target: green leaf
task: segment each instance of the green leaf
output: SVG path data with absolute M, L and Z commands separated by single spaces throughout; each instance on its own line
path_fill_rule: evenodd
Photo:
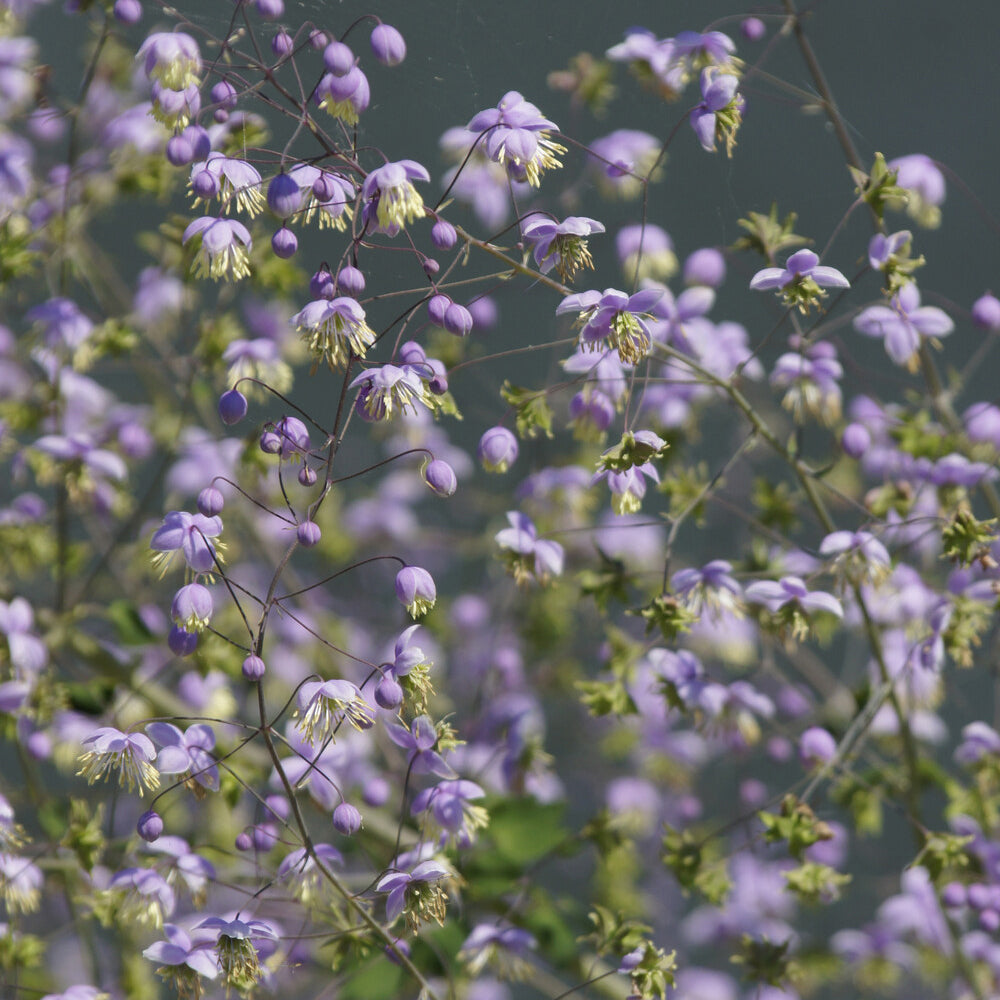
M 520 868 L 535 862 L 568 840 L 572 834 L 564 824 L 565 805 L 561 803 L 547 804 L 524 798 L 514 800 L 506 799 L 495 801 L 487 806 L 491 819 L 488 834 L 495 849 L 503 859 Z
M 547 401 L 545 390 L 535 390 L 511 385 L 509 381 L 505 381 L 501 389 L 501 397 L 516 410 L 515 423 L 518 435 L 523 439 L 535 438 L 540 431 L 547 437 L 553 437 L 552 423 L 553 419 L 553 412 Z

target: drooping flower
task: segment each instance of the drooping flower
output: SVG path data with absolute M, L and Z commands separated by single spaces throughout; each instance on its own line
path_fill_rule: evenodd
M 596 351 L 609 346 L 617 351 L 623 364 L 635 364 L 648 354 L 651 342 L 650 332 L 646 322 L 650 309 L 662 298 L 663 290 L 659 288 L 641 290 L 630 296 L 616 289 L 606 289 L 603 293 L 592 290 L 565 297 L 556 309 L 557 316 L 572 311 L 579 314 L 577 322 L 580 326 L 580 343 L 583 350 Z
M 906 211 L 918 224 L 928 228 L 935 228 L 940 225 L 941 214 L 940 207 L 946 196 L 945 178 L 941 170 L 931 158 L 924 154 L 912 154 L 891 159 L 887 164 L 888 169 L 897 171 L 896 186 L 907 190 L 908 196 Z
M 115 873 L 108 886 L 109 890 L 121 894 L 120 911 L 124 920 L 158 928 L 162 927 L 164 918 L 172 915 L 175 909 L 176 897 L 171 885 L 153 868 L 127 868 Z
M 137 789 L 141 798 L 145 789 L 155 790 L 160 784 L 159 775 L 153 763 L 157 754 L 149 737 L 139 733 L 126 733 L 109 726 L 99 728 L 82 740 L 83 745 L 90 748 L 79 757 L 80 770 L 76 774 L 85 776 L 89 784 L 108 777 L 111 771 L 118 770 L 119 785 L 126 787 L 130 793 Z
M 201 202 L 207 203 L 215 197 L 219 197 L 223 212 L 228 213 L 233 206 L 251 217 L 257 216 L 263 209 L 267 201 L 262 191 L 262 176 L 252 165 L 244 160 L 226 156 L 218 152 L 211 152 L 205 161 L 193 164 L 189 179 L 189 186 L 196 203 Z
M 848 580 L 861 581 L 876 585 L 887 577 L 891 569 L 891 559 L 884 545 L 868 531 L 836 531 L 826 536 L 821 543 L 819 553 L 826 557 L 833 557 L 835 571 L 844 575 Z
M 803 345 L 800 350 L 783 354 L 776 362 L 769 381 L 773 385 L 787 390 L 781 404 L 800 421 L 805 413 L 813 414 L 828 426 L 838 422 L 841 412 L 842 394 L 839 382 L 843 375 L 843 369 L 836 356 L 836 349 L 831 342 L 819 341 L 812 344 Z M 792 337 L 793 346 L 799 346 L 800 342 Z
M 215 746 L 215 734 L 208 724 L 197 723 L 190 726 L 183 733 L 178 727 L 168 723 L 154 722 L 146 726 L 146 733 L 161 746 L 156 762 L 157 769 L 164 775 L 190 774 L 189 785 L 193 782 L 205 789 L 215 792 L 219 787 L 219 772 L 212 753 Z
M 518 511 L 510 511 L 506 515 L 510 526 L 497 533 L 495 540 L 501 550 L 504 560 L 517 583 L 524 583 L 531 579 L 543 584 L 562 574 L 564 562 L 564 549 L 558 542 L 538 538 L 536 528 L 528 516 Z
M 525 181 L 538 188 L 543 171 L 563 166 L 557 158 L 567 150 L 550 138 L 550 132 L 558 130 L 558 125 L 544 117 L 535 105 L 527 101 L 516 91 L 510 91 L 503 96 L 496 107 L 480 112 L 472 118 L 467 127 L 470 132 L 483 133 L 486 151 L 490 158 L 504 166 L 514 181 Z
M 331 73 L 324 74 L 316 88 L 314 96 L 318 106 L 349 127 L 357 125 L 361 115 L 366 111 L 370 103 L 370 87 L 366 76 L 357 65 L 352 65 L 348 71 L 342 75 Z
M 363 218 L 375 231 L 394 236 L 409 223 L 424 216 L 425 210 L 423 199 L 414 186 L 413 181 L 429 181 L 430 176 L 427 170 L 415 161 L 406 159 L 396 162 L 391 162 L 371 171 L 365 179 L 362 189 L 364 201 Z
M 455 778 L 455 773 L 435 747 L 439 746 L 439 734 L 431 719 L 426 714 L 415 717 L 408 729 L 405 725 L 390 722 L 386 722 L 386 733 L 396 745 L 409 751 L 406 768 L 415 775 L 434 774 L 443 778 Z
M 320 360 L 325 360 L 331 370 L 345 367 L 351 355 L 363 358 L 367 350 L 376 342 L 376 334 L 367 323 L 365 311 L 353 298 L 341 297 L 332 299 L 320 298 L 309 303 L 290 320 L 299 332 L 314 358 L 313 372 Z
M 214 568 L 218 545 L 208 540 L 218 536 L 222 530 L 222 520 L 218 516 L 212 517 L 180 511 L 171 511 L 165 516 L 163 524 L 153 535 L 150 546 L 155 552 L 153 563 L 165 573 L 175 552 L 181 552 L 189 568 L 196 573 L 209 573 Z
M 607 196 L 628 199 L 639 197 L 644 189 L 646 180 L 657 180 L 662 148 L 661 142 L 654 136 L 642 130 L 617 130 L 590 143 L 590 164 L 599 186 Z
M 325 892 L 332 888 L 326 878 L 323 869 L 343 865 L 343 856 L 337 848 L 327 843 L 314 843 L 311 852 L 303 847 L 292 851 L 283 859 L 278 869 L 277 876 L 279 880 L 289 880 L 292 884 L 292 890 L 296 896 L 304 905 L 311 906 L 322 900 Z M 323 867 L 316 863 L 318 858 Z
M 376 884 L 376 891 L 386 893 L 386 919 L 390 926 L 404 913 L 411 928 L 415 933 L 422 922 L 431 919 L 443 926 L 448 898 L 440 883 L 452 875 L 451 871 L 442 863 L 434 859 L 419 862 L 410 872 L 396 871 L 383 876 Z
M 300 686 L 297 697 L 296 727 L 310 745 L 334 736 L 341 723 L 346 720 L 358 731 L 372 728 L 375 718 L 375 710 L 367 703 L 354 683 L 341 679 L 333 679 L 325 681 L 309 681 Z
M 519 450 L 517 439 L 511 431 L 501 426 L 497 426 L 487 430 L 481 437 L 477 450 L 478 457 L 484 469 L 489 472 L 504 473 L 517 458 Z
M 489 820 L 488 813 L 483 807 L 473 804 L 475 800 L 485 796 L 484 790 L 477 783 L 464 779 L 444 780 L 418 793 L 411 808 L 411 815 L 416 816 L 426 813 L 447 837 L 454 838 L 459 846 L 466 847 L 474 841 L 477 831 L 487 826 Z
M 41 901 L 41 894 L 44 883 L 43 871 L 28 858 L 0 852 L 0 897 L 10 913 L 30 913 L 37 909 Z
M 760 581 L 750 584 L 744 591 L 746 602 L 764 605 L 771 613 L 777 616 L 782 625 L 790 626 L 793 637 L 801 639 L 807 637 L 809 630 L 809 616 L 818 612 L 831 614 L 838 618 L 843 618 L 843 608 L 839 600 L 829 593 L 818 591 L 810 591 L 799 577 L 787 576 L 777 581 Z
M 418 403 L 431 409 L 435 404 L 427 383 L 433 376 L 433 371 L 428 364 L 398 366 L 387 364 L 361 372 L 350 384 L 350 388 L 358 388 L 359 392 L 356 400 L 356 410 L 359 416 L 368 421 L 392 420 L 397 413 L 418 412 Z
M 588 247 L 586 237 L 593 234 L 605 232 L 604 224 L 586 217 L 569 216 L 559 223 L 547 218 L 530 221 L 524 226 L 522 234 L 525 242 L 532 250 L 535 261 L 542 273 L 546 274 L 554 268 L 564 281 L 571 281 L 581 268 L 593 269 L 593 263 Z
M 732 575 L 732 565 L 726 560 L 713 560 L 699 568 L 686 568 L 678 571 L 671 578 L 671 588 L 688 609 L 700 615 L 704 607 L 709 618 L 717 622 L 723 614 L 742 615 L 742 588 Z
M 261 980 L 263 973 L 255 941 L 276 941 L 277 935 L 272 927 L 264 921 L 235 918 L 229 921 L 219 917 L 211 917 L 197 925 L 195 929 L 210 928 L 217 932 L 216 953 L 219 965 L 227 984 L 247 993 Z
M 143 950 L 142 956 L 160 965 L 156 970 L 156 974 L 170 983 L 180 996 L 198 998 L 200 989 L 199 976 L 211 980 L 219 975 L 219 963 L 215 951 L 216 934 L 206 928 L 200 934 L 196 929 L 191 936 L 179 926 L 167 923 L 163 928 L 165 939 L 155 942 Z
M 941 308 L 921 305 L 919 290 L 914 282 L 908 282 L 892 297 L 888 306 L 880 305 L 871 306 L 861 312 L 854 320 L 854 328 L 860 333 L 873 338 L 883 338 L 886 352 L 896 364 L 915 371 L 919 365 L 919 352 L 922 338 L 939 338 L 950 334 L 954 328 L 953 322 Z
M 177 91 L 198 83 L 202 65 L 199 47 L 194 38 L 182 32 L 159 32 L 149 35 L 139 48 L 137 58 L 143 60 L 145 74 L 148 79 L 157 81 L 167 88 Z
M 803 249 L 791 254 L 784 269 L 773 267 L 765 268 L 755 274 L 748 286 L 753 290 L 778 290 L 784 302 L 790 306 L 796 306 L 805 314 L 813 305 L 819 305 L 821 298 L 825 295 L 824 288 L 847 288 L 851 285 L 841 272 L 831 267 L 819 265 L 819 257 L 811 250 Z
M 250 275 L 249 254 L 252 244 L 250 233 L 243 224 L 235 220 L 204 216 L 191 222 L 184 231 L 182 243 L 186 244 L 195 236 L 201 237 L 193 262 L 194 272 L 198 277 L 210 277 L 214 280 L 228 279 L 239 280 Z
M 731 157 L 736 141 L 736 134 L 741 123 L 746 100 L 738 92 L 739 78 L 729 73 L 716 72 L 707 68 L 701 72 L 700 81 L 702 100 L 690 113 L 690 124 L 705 151 L 714 152 L 718 140 L 725 144 L 727 155 Z
M 412 618 L 420 617 L 433 608 L 436 601 L 436 588 L 433 578 L 427 570 L 416 566 L 405 566 L 396 574 L 395 587 L 397 597 L 407 610 Z
M 465 963 L 471 976 L 476 977 L 487 967 L 493 968 L 500 977 L 510 979 L 523 979 L 529 976 L 531 967 L 524 956 L 537 947 L 537 940 L 527 931 L 511 925 L 481 923 L 475 927 L 464 941 L 457 957 Z

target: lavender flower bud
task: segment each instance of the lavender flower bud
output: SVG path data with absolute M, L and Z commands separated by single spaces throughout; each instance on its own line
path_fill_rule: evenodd
M 278 57 L 284 57 L 290 55 L 294 49 L 294 41 L 291 35 L 287 32 L 282 30 L 276 33 L 271 42 L 271 49 L 273 54 Z
M 329 38 L 325 32 L 318 30 L 312 30 L 309 36 L 309 43 L 312 48 L 317 50 L 325 48 L 329 42 Z
M 302 486 L 309 487 L 315 484 L 317 480 L 317 474 L 314 469 L 307 465 L 303 465 L 299 472 L 297 477 L 299 482 Z
M 199 494 L 197 500 L 198 511 L 206 517 L 213 517 L 219 515 L 224 508 L 224 497 L 220 490 L 212 486 L 203 489 Z
M 220 80 L 211 88 L 210 95 L 212 103 L 218 104 L 227 110 L 234 110 L 237 105 L 237 92 L 235 87 L 227 80 Z
M 222 422 L 228 426 L 234 425 L 242 420 L 247 415 L 248 407 L 246 398 L 235 388 L 222 394 L 219 401 L 218 410 Z
M 437 260 L 426 256 L 422 262 L 422 267 L 427 277 L 432 278 L 438 274 L 440 270 L 440 265 Z
M 171 607 L 171 616 L 175 624 L 189 633 L 199 633 L 206 628 L 212 616 L 214 608 L 211 592 L 203 584 L 193 583 L 181 587 L 174 596 Z
M 253 847 L 253 841 L 249 833 L 243 830 L 235 839 L 234 844 L 236 851 L 245 852 L 251 850 Z
M 434 607 L 436 599 L 436 588 L 432 577 L 424 568 L 413 566 L 406 566 L 397 573 L 395 584 L 396 596 L 413 618 L 421 617 Z
M 965 886 L 959 882 L 948 882 L 941 891 L 941 899 L 944 906 L 951 909 L 956 909 L 964 907 L 967 901 Z
M 244 677 L 251 682 L 255 682 L 260 680 L 264 676 L 266 669 L 265 663 L 261 657 L 252 654 L 244 659 L 242 666 L 242 672 Z
M 126 26 L 131 26 L 136 24 L 142 19 L 143 11 L 141 4 L 138 0 L 116 0 L 112 11 L 113 15 L 118 22 Z
M 269 182 L 267 190 L 267 200 L 268 206 L 274 214 L 281 218 L 286 218 L 298 212 L 302 205 L 302 197 L 299 185 L 289 174 L 283 172 L 274 176 Z
M 491 328 L 496 325 L 498 318 L 498 309 L 495 301 L 491 296 L 483 295 L 468 303 L 468 308 L 473 317 L 475 327 L 482 330 Z
M 213 198 L 219 193 L 220 187 L 220 181 L 212 172 L 206 169 L 201 169 L 191 177 L 191 191 L 200 199 L 205 200 L 209 200 Z
M 836 742 L 833 736 L 827 730 L 820 727 L 810 727 L 803 732 L 800 738 L 798 751 L 800 761 L 804 767 L 811 768 L 819 766 L 826 763 L 833 758 L 836 752 Z
M 748 17 L 741 22 L 740 29 L 743 38 L 749 41 L 758 41 L 764 36 L 766 29 L 764 22 L 760 19 L 756 17 Z
M 385 66 L 394 66 L 400 64 L 406 57 L 406 47 L 404 38 L 398 30 L 388 24 L 379 24 L 372 32 L 370 40 L 372 51 L 378 61 Z
M 279 840 L 279 834 L 276 826 L 272 823 L 264 823 L 256 825 L 252 828 L 251 835 L 254 848 L 263 852 L 269 851 Z
M 164 826 L 163 821 L 159 814 L 153 810 L 148 810 L 142 814 L 137 822 L 136 830 L 139 836 L 144 840 L 151 843 L 155 841 L 161 836 Z
M 376 686 L 374 695 L 376 703 L 382 708 L 388 710 L 396 710 L 403 701 L 404 693 L 402 687 L 394 677 L 386 675 L 382 677 Z
M 861 423 L 851 423 L 844 430 L 842 435 L 841 444 L 844 451 L 850 458 L 859 459 L 867 451 L 871 444 L 871 437 L 869 432 Z
M 726 274 L 725 258 L 721 252 L 713 248 L 703 248 L 693 252 L 685 262 L 683 272 L 684 282 L 688 285 L 702 285 L 714 288 L 718 287 L 724 282 Z
M 310 281 L 310 294 L 314 300 L 323 299 L 333 299 L 335 296 L 335 288 L 333 276 L 325 267 L 311 276 Z
M 273 235 L 271 241 L 272 249 L 276 256 L 282 259 L 287 259 L 291 257 L 296 253 L 298 245 L 297 238 L 293 231 L 282 225 Z
M 311 188 L 314 198 L 320 202 L 328 202 L 334 198 L 337 193 L 337 188 L 334 181 L 328 174 L 321 172 L 313 183 Z
M 171 165 L 178 167 L 190 164 L 194 159 L 194 146 L 188 137 L 182 133 L 173 136 L 166 142 L 166 158 Z
M 502 473 L 507 471 L 508 467 L 517 459 L 519 448 L 517 440 L 513 433 L 503 427 L 497 426 L 486 431 L 482 436 L 478 445 L 477 454 L 480 462 L 486 471 Z
M 457 303 L 453 303 L 445 310 L 443 326 L 446 331 L 458 337 L 468 336 L 474 325 L 472 316 L 468 309 Z
M 285 10 L 283 0 L 254 0 L 254 6 L 260 16 L 266 19 L 276 19 L 282 16 Z
M 334 75 L 340 77 L 345 75 L 355 66 L 355 57 L 349 46 L 339 41 L 331 41 L 324 50 L 323 57 L 324 64 L 327 70 Z
M 457 241 L 457 232 L 454 226 L 449 222 L 443 219 L 439 219 L 432 227 L 431 232 L 431 239 L 437 249 L 446 250 L 452 249 Z
M 315 522 L 311 521 L 304 521 L 298 525 L 296 532 L 299 543 L 304 547 L 311 547 L 317 545 L 321 538 L 321 530 Z
M 437 495 L 443 497 L 450 497 L 457 491 L 457 477 L 451 465 L 441 459 L 434 459 L 425 466 L 422 473 L 425 484 Z
M 348 265 L 339 270 L 336 281 L 337 289 L 344 294 L 355 298 L 363 292 L 366 285 L 363 273 L 355 267 Z
M 433 296 L 428 302 L 428 312 L 433 322 L 439 326 L 443 326 L 445 313 L 449 306 L 452 305 L 452 301 L 448 296 L 441 294 Z
M 1000 300 L 988 293 L 978 299 L 972 306 L 972 319 L 976 326 L 994 333 L 1000 332 Z
M 334 810 L 332 816 L 332 822 L 335 829 L 344 836 L 351 836 L 359 830 L 362 824 L 362 815 L 356 807 L 346 802 L 341 802 Z

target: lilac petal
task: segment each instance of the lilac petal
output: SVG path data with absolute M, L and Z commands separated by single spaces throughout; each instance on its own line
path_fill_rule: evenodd
M 584 312 L 594 307 L 601 300 L 601 293 L 595 289 L 567 296 L 557 305 L 556 316 L 569 312 Z
M 188 753 L 180 747 L 174 746 L 167 746 L 162 749 L 157 757 L 156 767 L 162 774 L 177 774 L 182 773 L 190 769 L 191 763 Z
M 880 338 L 885 336 L 885 325 L 891 323 L 900 323 L 898 312 L 886 306 L 876 305 L 863 310 L 853 321 L 853 325 L 856 331 L 867 336 Z
M 154 722 L 148 724 L 145 728 L 147 734 L 154 740 L 163 747 L 180 745 L 183 741 L 183 735 L 180 729 L 172 724 L 160 722 Z
M 755 274 L 752 279 L 749 286 L 751 290 L 767 290 L 780 288 L 784 284 L 785 278 L 785 272 L 782 268 L 764 268 Z
M 906 365 L 913 356 L 919 349 L 920 341 L 918 332 L 911 324 L 898 321 L 892 324 L 888 324 L 885 333 L 885 348 L 892 360 L 899 365 Z
M 920 333 L 925 336 L 941 337 L 950 334 L 954 329 L 954 324 L 950 317 L 942 310 L 936 307 L 929 306 L 919 308 L 909 313 L 909 320 Z
M 404 884 L 392 890 L 389 894 L 386 901 L 386 913 L 387 923 L 391 924 L 395 922 L 402 913 L 405 907 L 405 901 L 406 885 Z
M 821 287 L 828 287 L 849 288 L 850 284 L 844 275 L 838 270 L 834 268 L 820 265 L 813 268 L 810 272 L 810 277 Z
M 690 123 L 697 137 L 699 142 L 706 151 L 715 151 L 715 140 L 716 122 L 714 112 L 697 108 L 690 113 Z
M 802 249 L 792 254 L 788 259 L 786 263 L 787 270 L 796 274 L 810 273 L 816 268 L 819 263 L 819 257 L 814 251 L 807 249 Z
M 626 307 L 627 311 L 635 313 L 640 312 L 649 312 L 652 307 L 663 297 L 663 289 L 651 288 L 638 291 L 628 298 Z
M 810 611 L 826 611 L 841 619 L 844 615 L 843 608 L 840 601 L 832 595 L 824 592 L 812 592 L 799 599 L 799 603 L 806 609 Z

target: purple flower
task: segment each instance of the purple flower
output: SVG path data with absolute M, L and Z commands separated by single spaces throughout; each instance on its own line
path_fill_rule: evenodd
M 244 992 L 249 992 L 264 975 L 255 942 L 269 942 L 277 940 L 277 934 L 271 926 L 263 921 L 237 918 L 226 920 L 220 917 L 211 917 L 197 925 L 196 929 L 209 928 L 217 932 L 216 953 L 220 968 L 228 984 L 235 986 Z
M 849 282 L 841 272 L 831 267 L 819 265 L 819 257 L 811 250 L 803 249 L 791 254 L 784 269 L 773 267 L 765 268 L 755 274 L 748 286 L 753 290 L 779 290 L 786 304 L 790 306 L 796 305 L 804 314 L 812 305 L 818 305 L 824 288 L 849 288 Z
M 877 584 L 887 576 L 891 567 L 890 556 L 884 545 L 870 533 L 865 531 L 837 531 L 826 536 L 819 547 L 820 554 L 827 557 L 836 556 L 835 565 L 845 570 L 849 575 L 869 583 Z
M 28 913 L 38 909 L 44 884 L 44 876 L 42 870 L 27 858 L 0 852 L 0 893 L 7 908 L 10 913 Z
M 476 783 L 465 779 L 443 781 L 418 793 L 411 808 L 411 814 L 417 816 L 428 811 L 435 822 L 446 835 L 456 838 L 459 846 L 468 846 L 475 839 L 476 831 L 488 825 L 488 814 L 484 808 L 471 804 L 475 800 L 484 797 L 485 791 Z
M 517 440 L 513 433 L 504 427 L 498 426 L 489 429 L 481 436 L 477 451 L 478 457 L 484 469 L 489 472 L 504 473 L 517 458 L 519 449 Z
M 60 346 L 72 351 L 81 346 L 90 336 L 95 326 L 71 299 L 64 298 L 53 298 L 29 310 L 24 317 L 30 322 L 37 325 L 43 332 L 47 344 L 51 347 Z
M 436 588 L 431 574 L 425 569 L 415 566 L 405 566 L 396 574 L 395 587 L 397 598 L 406 608 L 411 617 L 416 618 L 424 615 L 433 608 L 436 601 Z
M 157 757 L 156 765 L 161 774 L 185 774 L 190 772 L 190 777 L 203 788 L 215 792 L 219 787 L 219 774 L 212 752 L 215 746 L 215 734 L 209 725 L 200 723 L 193 724 L 184 732 L 174 725 L 155 721 L 146 726 L 146 733 L 162 747 Z
M 434 406 L 434 399 L 429 390 L 427 383 L 433 375 L 432 367 L 426 362 L 419 365 L 406 364 L 399 366 L 388 364 L 365 370 L 353 379 L 349 387 L 360 389 L 355 404 L 357 414 L 367 421 L 391 420 L 397 413 L 418 412 L 417 403 L 429 408 Z
M 356 685 L 342 678 L 323 681 L 308 681 L 300 687 L 297 696 L 296 727 L 310 745 L 333 737 L 345 719 L 358 731 L 370 729 L 374 723 L 375 711 L 365 700 Z
M 370 44 L 376 59 L 382 64 L 390 67 L 398 65 L 406 58 L 406 45 L 403 36 L 397 29 L 390 25 L 382 23 L 376 26 L 373 30 L 370 37 Z
M 188 567 L 196 573 L 209 573 L 215 567 L 216 547 L 209 539 L 216 537 L 222 532 L 222 522 L 220 517 L 207 517 L 182 511 L 171 511 L 165 516 L 163 524 L 153 535 L 150 546 L 156 553 L 153 558 L 154 566 L 161 566 L 161 571 L 166 572 L 174 552 L 181 551 Z
M 150 868 L 128 868 L 115 873 L 109 884 L 109 889 L 123 893 L 125 897 L 122 907 L 122 914 L 125 919 L 157 927 L 162 926 L 163 918 L 173 915 L 176 904 L 176 895 L 166 880 L 156 871 Z
M 137 733 L 126 733 L 113 727 L 101 727 L 80 741 L 89 748 L 78 760 L 82 768 L 76 774 L 85 776 L 89 784 L 109 776 L 110 770 L 117 769 L 119 773 L 119 784 L 128 788 L 130 793 L 137 789 L 141 798 L 145 788 L 155 790 L 160 784 L 159 776 L 153 764 L 156 754 L 153 744 L 145 735 Z
M 836 740 L 826 729 L 819 727 L 810 727 L 803 732 L 799 739 L 798 753 L 800 761 L 804 767 L 811 768 L 820 766 L 831 760 L 836 753 Z
M 740 82 L 737 76 L 708 69 L 702 71 L 700 81 L 702 100 L 691 112 L 689 117 L 690 123 L 703 149 L 714 153 L 717 139 L 723 141 L 730 157 L 735 144 L 735 135 L 742 121 L 745 100 L 737 91 Z
M 639 511 L 646 491 L 646 479 L 659 483 L 659 475 L 654 465 L 650 462 L 644 462 L 620 471 L 605 469 L 595 474 L 593 482 L 605 480 L 612 494 L 612 508 L 617 515 L 633 514 Z
M 858 332 L 870 337 L 883 338 L 886 352 L 895 363 L 915 371 L 919 364 L 919 353 L 922 337 L 944 337 L 954 330 L 954 323 L 941 308 L 920 305 L 920 293 L 915 283 L 911 282 L 902 287 L 892 298 L 889 306 L 875 305 L 863 310 L 854 320 L 854 327 Z
M 320 298 L 309 303 L 291 318 L 291 322 L 300 333 L 314 359 L 314 367 L 321 360 L 325 360 L 332 371 L 346 366 L 350 356 L 364 357 L 368 348 L 376 342 L 376 334 L 367 323 L 365 311 L 353 298 L 341 297 L 330 299 Z
M 641 281 L 645 279 L 667 280 L 677 271 L 677 262 L 672 239 L 664 229 L 651 223 L 624 226 L 618 232 L 615 239 L 616 252 L 624 274 L 627 280 Z
M 965 726 L 962 731 L 962 741 L 956 750 L 954 756 L 956 761 L 961 764 L 967 766 L 978 764 L 984 757 L 1000 758 L 1000 735 L 986 723 L 981 721 L 976 721 Z
M 157 81 L 165 87 L 177 91 L 198 83 L 201 70 L 201 59 L 198 44 L 191 36 L 180 32 L 158 32 L 148 36 L 137 53 L 137 58 L 143 60 L 145 74 L 148 79 Z
M 809 631 L 808 616 L 813 613 L 820 612 L 831 614 L 839 618 L 843 618 L 843 608 L 839 600 L 829 593 L 817 591 L 810 592 L 799 577 L 787 576 L 778 581 L 761 581 L 753 583 L 745 589 L 744 596 L 748 602 L 763 605 L 773 614 L 788 618 L 795 638 L 805 638 Z
M 698 354 L 689 336 L 687 327 L 699 327 L 700 324 L 707 323 L 704 319 L 715 303 L 716 296 L 713 289 L 703 284 L 683 290 L 676 298 L 668 288 L 662 286 L 662 296 L 650 311 L 656 322 L 652 329 L 654 338 L 671 344 L 680 350 L 693 355 Z M 714 338 L 709 334 L 702 338 L 710 342 Z
M 507 518 L 510 526 L 497 533 L 495 539 L 516 582 L 523 583 L 532 578 L 545 585 L 551 578 L 562 574 L 564 562 L 564 549 L 559 543 L 538 538 L 534 524 L 528 516 L 518 511 L 508 511 Z
M 834 345 L 824 340 L 811 344 L 802 345 L 799 351 L 783 354 L 777 361 L 770 378 L 771 385 L 787 389 L 782 404 L 799 422 L 805 412 L 814 415 L 827 425 L 835 424 L 841 416 L 842 392 L 838 381 L 843 375 L 842 367 L 837 359 Z M 792 338 L 793 346 L 801 344 L 797 338 Z
M 496 107 L 480 112 L 472 118 L 467 127 L 470 132 L 484 133 L 486 153 L 491 159 L 504 166 L 514 181 L 525 181 L 533 187 L 539 187 L 541 174 L 546 170 L 562 167 L 558 157 L 567 150 L 550 138 L 550 132 L 558 129 L 557 125 L 544 117 L 536 106 L 527 101 L 517 91 L 510 91 L 503 96 Z
M 661 142 L 650 133 L 634 130 L 618 130 L 593 141 L 590 145 L 590 163 L 599 185 L 608 196 L 629 199 L 638 197 L 644 189 L 646 180 L 656 180 L 655 171 L 661 157 Z
M 928 228 L 936 228 L 940 223 L 940 206 L 945 199 L 946 191 L 944 175 L 934 161 L 924 154 L 912 154 L 891 160 L 887 163 L 888 169 L 897 171 L 896 186 L 906 189 L 909 195 L 906 205 L 907 213 L 921 225 Z
M 358 124 L 360 117 L 367 109 L 370 103 L 370 87 L 367 77 L 357 65 L 353 65 L 342 75 L 328 73 L 323 76 L 316 88 L 314 97 L 319 107 L 348 126 L 354 126 Z
M 645 321 L 650 310 L 663 296 L 663 288 L 642 289 L 630 296 L 616 289 L 606 289 L 603 293 L 592 290 L 565 297 L 556 309 L 557 316 L 571 311 L 578 313 L 581 349 L 594 352 L 609 347 L 616 349 L 622 364 L 635 364 L 648 354 L 651 341 L 649 329 Z
M 703 607 L 707 608 L 709 617 L 718 620 L 723 613 L 739 614 L 741 608 L 742 588 L 732 575 L 732 565 L 726 560 L 713 560 L 699 568 L 686 568 L 675 573 L 671 578 L 671 588 L 684 605 L 697 614 L 701 613 Z
M 208 930 L 191 936 L 179 926 L 169 923 L 164 925 L 163 929 L 166 940 L 157 941 L 142 951 L 144 957 L 165 967 L 157 970 L 159 975 L 181 981 L 183 977 L 172 971 L 176 967 L 185 967 L 195 973 L 208 979 L 213 979 L 219 974 L 219 966 L 215 951 L 216 934 Z
M 181 587 L 174 596 L 171 608 L 171 617 L 175 625 L 181 628 L 188 633 L 200 633 L 207 628 L 214 610 L 211 592 L 203 584 L 193 583 Z
M 370 172 L 362 185 L 362 195 L 365 200 L 363 217 L 366 224 L 372 225 L 375 231 L 394 236 L 408 223 L 424 216 L 425 210 L 423 200 L 413 185 L 413 181 L 429 181 L 430 175 L 424 167 L 415 161 L 407 159 L 388 163 Z
M 408 758 L 408 768 L 415 774 L 433 774 L 445 778 L 455 778 L 454 772 L 441 755 L 434 749 L 438 742 L 438 733 L 431 719 L 425 715 L 415 717 L 408 730 L 404 725 L 386 722 L 386 733 L 396 745 L 410 751 Z
M 290 169 L 287 174 L 299 185 L 303 200 L 303 207 L 298 217 L 301 222 L 308 224 L 317 216 L 319 229 L 329 227 L 344 231 L 348 221 L 354 216 L 352 207 L 355 197 L 355 188 L 350 182 L 336 173 L 322 170 L 310 164 L 300 163 Z
M 441 862 L 431 859 L 418 863 L 411 872 L 391 872 L 380 879 L 375 886 L 376 891 L 387 893 L 386 904 L 386 916 L 388 924 L 392 925 L 406 910 L 408 922 L 415 931 L 423 919 L 433 919 L 442 925 L 448 900 L 438 883 L 452 874 Z
M 546 274 L 554 268 L 563 280 L 570 281 L 581 268 L 593 268 L 593 262 L 588 249 L 586 237 L 592 234 L 605 232 L 604 224 L 586 217 L 571 216 L 558 223 L 546 218 L 528 222 L 524 227 L 522 233 L 526 245 L 532 249 L 534 259 L 542 273 Z
M 510 925 L 481 923 L 475 926 L 463 943 L 458 955 L 459 959 L 465 963 L 470 975 L 477 976 L 488 966 L 494 967 L 500 976 L 511 979 L 526 978 L 531 968 L 525 960 L 525 954 L 537 948 L 537 941 L 528 931 Z
M 190 223 L 184 231 L 182 242 L 186 244 L 197 235 L 201 238 L 194 260 L 194 273 L 201 277 L 210 277 L 214 280 L 226 279 L 237 280 L 250 276 L 249 253 L 252 246 L 250 233 L 243 224 L 235 220 L 203 216 Z

